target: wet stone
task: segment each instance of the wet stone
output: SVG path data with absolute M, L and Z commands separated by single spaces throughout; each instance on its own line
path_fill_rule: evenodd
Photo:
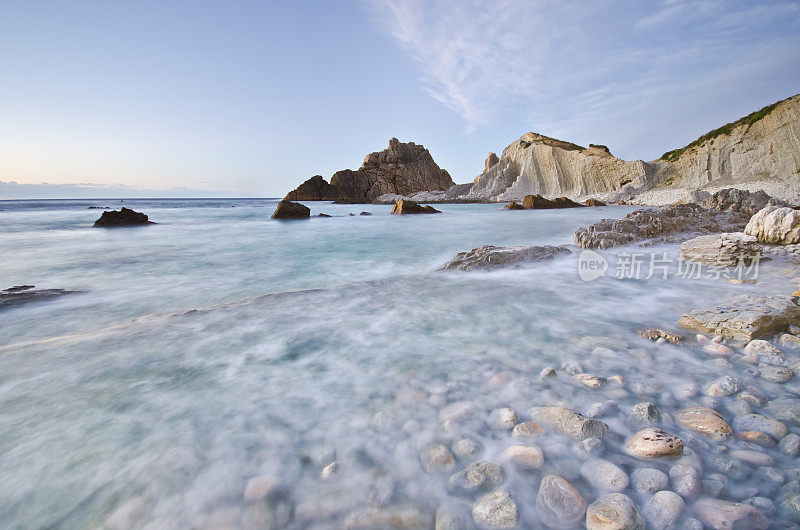
M 650 402 L 642 402 L 632 406 L 629 416 L 629 422 L 638 428 L 649 427 L 654 425 L 660 420 L 660 413 L 654 403 Z
M 770 466 L 774 464 L 774 460 L 767 453 L 760 451 L 735 449 L 737 450 L 732 450 L 728 453 L 731 457 L 752 465 L 759 466 Z
M 468 504 L 465 508 L 449 505 L 440 507 L 436 512 L 434 530 L 471 530 L 474 526 L 473 519 L 470 514 L 470 508 Z
M 552 475 L 547 475 L 541 481 L 536 501 L 536 511 L 540 522 L 548 528 L 561 529 L 567 529 L 577 527 L 582 523 L 586 509 L 586 503 L 582 497 L 569 482 L 560 476 Z
M 515 410 L 508 407 L 502 407 L 491 411 L 488 422 L 491 427 L 501 430 L 512 430 L 518 420 L 518 416 Z
M 383 507 L 370 507 L 350 514 L 344 521 L 343 528 L 347 530 L 365 530 L 375 528 L 387 528 L 422 529 L 430 528 L 432 521 L 432 516 L 414 507 L 394 506 L 385 506 Z
M 645 519 L 633 501 L 625 495 L 620 493 L 612 493 L 597 500 L 588 507 L 586 513 L 586 526 L 588 530 L 622 530 L 645 530 Z
M 769 401 L 764 407 L 765 414 L 777 420 L 792 422 L 796 424 L 800 424 L 800 399 L 792 398 L 780 398 Z
M 691 407 L 682 410 L 675 414 L 674 418 L 677 423 L 686 429 L 697 432 L 713 440 L 723 440 L 729 437 L 732 433 L 731 428 L 724 420 L 720 414 L 712 409 L 704 407 Z M 744 430 L 759 430 L 757 429 L 741 429 Z
M 759 510 L 763 514 L 768 517 L 774 515 L 777 511 L 777 509 L 774 502 L 768 498 L 764 497 L 760 497 L 752 497 L 744 500 L 743 503 L 753 507 Z
M 516 467 L 520 469 L 529 470 L 537 469 L 542 466 L 544 458 L 541 448 L 534 446 L 524 446 L 516 445 L 506 448 L 501 456 L 502 459 L 511 463 Z
M 711 382 L 704 390 L 705 394 L 709 396 L 716 397 L 730 396 L 740 391 L 744 386 L 741 379 L 731 376 L 723 376 Z
M 779 448 L 780 452 L 788 456 L 793 457 L 797 457 L 800 453 L 800 437 L 796 434 L 789 434 L 780 439 Z
M 634 490 L 638 493 L 645 495 L 651 495 L 656 492 L 663 490 L 669 487 L 669 478 L 667 474 L 655 468 L 640 468 L 633 471 L 630 475 L 630 479 Z
M 589 454 L 596 455 L 602 452 L 603 448 L 602 440 L 598 438 L 592 437 L 581 441 L 576 443 L 573 447 L 575 452 L 585 454 Z
M 629 478 L 626 472 L 613 463 L 600 459 L 591 459 L 584 462 L 580 469 L 581 474 L 587 482 L 596 488 L 601 490 L 613 492 L 620 492 L 625 490 L 629 484 Z
M 558 407 L 535 407 L 530 410 L 530 415 L 535 422 L 545 429 L 573 439 L 580 440 L 591 437 L 596 437 L 601 438 L 608 429 L 608 425 L 600 421 L 586 418 L 579 414 L 564 408 Z
M 770 447 L 776 444 L 775 440 L 768 435 L 764 433 L 756 431 L 744 431 L 736 434 L 736 438 L 740 440 L 766 447 Z
M 683 500 L 677 493 L 666 490 L 655 493 L 646 503 L 643 508 L 644 515 L 651 528 L 666 529 L 676 528 L 676 525 L 685 508 L 685 504 Z
M 512 528 L 518 525 L 519 519 L 519 515 L 517 505 L 513 497 L 509 492 L 503 490 L 499 490 L 485 495 L 478 500 L 475 505 L 472 512 L 474 521 L 482 528 L 490 529 L 497 528 Z
M 674 458 L 680 456 L 683 452 L 683 442 L 677 437 L 658 428 L 650 427 L 638 432 L 625 443 L 625 451 L 629 454 L 636 457 L 646 459 L 651 459 L 663 457 Z
M 701 480 L 701 489 L 704 494 L 713 497 L 719 497 L 727 485 L 727 476 L 716 473 L 714 474 L 709 474 Z
M 458 441 L 453 444 L 452 449 L 453 452 L 456 457 L 461 460 L 467 459 L 472 456 L 478 454 L 482 449 L 480 444 L 474 440 L 466 438 Z
M 618 410 L 618 402 L 611 400 L 606 400 L 608 401 L 592 403 L 586 410 L 586 416 L 590 418 L 599 418 L 615 414 Z
M 673 490 L 685 498 L 690 498 L 699 494 L 701 490 L 699 476 L 697 470 L 689 466 L 682 464 L 677 464 L 669 469 L 669 474 L 673 488 Z
M 527 439 L 532 438 L 543 433 L 544 431 L 539 425 L 534 422 L 523 422 L 525 423 L 520 423 L 515 426 L 512 431 L 512 437 L 522 439 Z
M 484 461 L 479 461 L 470 464 L 463 470 L 451 476 L 448 482 L 449 488 L 453 491 L 460 494 L 470 494 L 478 491 L 490 489 L 499 486 L 502 482 L 504 477 L 502 468 L 498 465 Z
M 455 465 L 454 457 L 444 444 L 437 444 L 428 448 L 422 455 L 422 462 L 423 466 L 428 473 L 434 473 L 444 471 L 449 471 L 453 469 Z
M 782 512 L 791 520 L 795 522 L 800 522 L 800 494 L 794 493 L 785 496 L 779 500 L 779 505 Z
M 778 440 L 785 436 L 788 432 L 786 425 L 779 421 L 759 414 L 748 414 L 734 419 L 734 428 L 738 431 L 757 431 L 765 433 Z
M 748 529 L 754 530 L 767 528 L 769 523 L 765 516 L 757 509 L 749 505 L 716 499 L 704 498 L 696 502 L 694 506 L 694 514 L 705 526 L 713 530 Z
M 759 367 L 759 376 L 763 379 L 773 382 L 780 383 L 784 383 L 794 378 L 795 372 L 791 369 L 779 366 L 761 364 Z

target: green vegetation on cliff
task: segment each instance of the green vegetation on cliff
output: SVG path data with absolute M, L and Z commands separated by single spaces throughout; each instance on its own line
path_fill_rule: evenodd
M 748 128 L 771 113 L 783 100 L 764 107 L 734 122 L 726 124 L 718 128 L 707 133 L 686 146 L 681 148 L 664 153 L 661 157 L 662 160 L 671 161 L 675 161 L 685 152 L 723 135 L 728 135 L 736 128 L 740 126 L 745 126 Z

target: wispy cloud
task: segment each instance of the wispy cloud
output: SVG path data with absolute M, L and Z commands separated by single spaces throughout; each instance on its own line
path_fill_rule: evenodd
M 654 2 L 600 0 L 591 2 L 568 0 L 363 0 L 376 24 L 416 60 L 421 68 L 421 80 L 430 95 L 463 117 L 468 132 L 496 121 L 510 111 L 523 116 L 534 126 L 562 130 L 580 118 L 608 119 L 621 109 L 640 108 L 645 104 L 663 104 L 719 80 L 728 82 L 737 72 L 752 73 L 746 66 L 755 63 L 774 64 L 776 56 L 791 62 L 784 67 L 797 70 L 800 63 L 800 2 L 787 0 L 763 3 L 723 0 L 669 0 Z

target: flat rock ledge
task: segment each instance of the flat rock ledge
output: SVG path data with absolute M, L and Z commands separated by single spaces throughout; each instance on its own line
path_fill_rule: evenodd
M 572 252 L 565 246 L 536 246 L 524 247 L 520 246 L 508 247 L 501 247 L 488 245 L 459 253 L 451 260 L 443 265 L 439 270 L 460 270 L 464 271 L 477 270 L 485 270 L 501 268 L 516 268 L 528 264 L 548 260 L 560 255 L 570 254 Z
M 28 285 L 13 287 L 0 291 L 0 310 L 9 308 L 27 303 L 49 299 L 75 293 L 78 291 L 72 291 L 61 289 L 35 289 L 36 286 Z
M 732 267 L 740 264 L 749 265 L 755 260 L 760 259 L 762 252 L 762 247 L 758 243 L 756 237 L 739 232 L 700 236 L 684 242 L 680 247 L 680 254 L 685 261 Z
M 688 314 L 683 315 L 679 321 L 679 325 L 684 328 L 705 333 L 720 335 L 730 339 L 745 342 L 758 338 L 769 337 L 795 323 L 800 316 L 800 308 L 792 297 L 776 296 L 761 296 L 742 295 L 733 299 L 729 302 L 711 307 L 693 310 Z

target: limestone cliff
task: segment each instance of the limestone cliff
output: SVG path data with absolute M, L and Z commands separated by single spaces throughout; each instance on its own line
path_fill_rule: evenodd
M 706 134 L 685 147 L 665 153 L 659 160 L 653 162 L 662 176 L 659 180 L 672 186 L 692 189 L 743 185 L 752 189 L 757 182 L 769 188 L 779 184 L 791 189 L 794 194 L 800 186 L 800 95 L 795 95 L 753 113 L 735 122 L 727 124 Z
M 294 201 L 303 200 L 338 200 L 354 202 L 370 202 L 383 194 L 394 194 L 404 196 L 423 191 L 436 191 L 450 189 L 454 184 L 448 172 L 438 166 L 426 148 L 413 142 L 403 143 L 396 138 L 392 138 L 387 149 L 367 155 L 361 167 L 357 170 L 344 170 L 336 172 L 328 183 L 318 174 L 287 194 L 286 199 Z
M 664 154 L 660 159 L 651 162 L 622 160 L 613 156 L 605 146 L 590 144 L 588 148 L 530 132 L 507 147 L 498 162 L 490 164 L 487 160 L 485 171 L 475 179 L 475 184 L 464 198 L 498 201 L 519 200 L 527 194 L 540 194 L 549 198 L 560 196 L 576 197 L 597 196 L 612 200 L 624 199 L 647 204 L 670 203 L 691 199 L 692 192 L 699 190 L 713 191 L 730 187 L 755 191 L 760 189 L 775 197 L 796 203 L 800 192 L 800 94 L 764 108 L 741 119 L 710 132 L 685 147 Z
M 519 200 L 528 195 L 540 194 L 546 197 L 563 196 L 574 197 L 604 193 L 616 190 L 627 184 L 638 186 L 645 184 L 648 168 L 643 161 L 625 161 L 613 156 L 606 146 L 591 145 L 587 148 L 534 133 L 527 133 L 504 150 L 500 159 L 477 178 L 467 197 L 499 201 Z

